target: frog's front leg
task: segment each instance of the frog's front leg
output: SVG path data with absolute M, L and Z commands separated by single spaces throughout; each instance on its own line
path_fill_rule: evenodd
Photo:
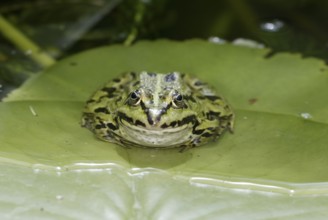
M 219 122 L 218 120 L 211 120 L 205 119 L 198 125 L 194 127 L 192 132 L 194 137 L 192 141 L 192 145 L 195 146 L 201 145 L 214 140 L 218 137 L 220 133 L 219 134 L 220 129 Z
M 187 150 L 198 146 L 214 140 L 219 136 L 218 129 L 219 129 L 218 125 L 218 121 L 216 120 L 213 121 L 205 119 L 202 123 L 195 125 L 192 131 L 192 135 L 190 137 L 190 142 L 181 146 L 179 152 L 184 152 Z
M 99 113 L 99 111 L 97 116 L 93 113 L 84 113 L 84 115 L 82 125 L 83 126 L 89 129 L 94 132 L 95 135 L 102 140 L 109 142 L 115 143 L 119 142 L 120 138 L 119 132 L 119 128 L 116 121 L 109 112 L 103 113 Z

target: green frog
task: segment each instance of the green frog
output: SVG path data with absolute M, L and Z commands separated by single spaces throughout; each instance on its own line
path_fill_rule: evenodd
M 83 113 L 82 120 L 82 125 L 92 131 L 96 136 L 102 140 L 118 144 L 122 146 L 129 147 L 133 146 L 151 148 L 180 148 L 183 150 L 195 147 L 216 139 L 227 130 L 233 132 L 234 118 L 234 114 L 228 103 L 205 83 L 196 78 L 184 73 L 174 72 L 163 74 L 145 71 L 140 73 L 132 72 L 124 73 L 120 78 L 116 78 L 109 82 L 102 88 L 94 93 L 86 103 Z

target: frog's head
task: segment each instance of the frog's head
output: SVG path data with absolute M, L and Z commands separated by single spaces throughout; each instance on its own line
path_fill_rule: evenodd
M 181 119 L 184 109 L 185 111 L 188 107 L 183 98 L 182 94 L 175 90 L 166 90 L 159 93 L 154 93 L 146 90 L 142 88 L 139 88 L 134 91 L 130 93 L 125 103 L 131 111 L 134 116 L 134 118 L 138 118 L 145 122 L 150 126 L 155 127 L 165 124 L 169 118 L 164 118 L 165 122 L 161 124 L 162 120 L 162 116 L 167 115 L 171 118 L 170 122 L 174 117 L 174 120 Z M 140 114 L 144 116 L 138 117 L 141 115 L 134 115 Z M 178 118 L 176 114 L 180 115 Z
M 148 75 L 141 75 L 140 83 L 129 92 L 124 102 L 117 110 L 117 121 L 120 125 L 121 132 L 135 140 L 140 139 L 153 139 L 153 144 L 160 145 L 162 143 L 172 143 L 172 145 L 182 141 L 186 141 L 192 132 L 193 127 L 199 123 L 195 111 L 188 101 L 188 92 L 183 84 L 178 81 L 180 76 L 179 73 L 163 74 L 154 74 L 144 73 Z

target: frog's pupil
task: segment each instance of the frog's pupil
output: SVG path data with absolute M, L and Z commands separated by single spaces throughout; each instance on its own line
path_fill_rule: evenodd
M 137 99 L 138 97 L 136 93 L 137 92 L 132 92 L 130 96 L 132 100 L 133 99 Z
M 176 100 L 178 101 L 182 101 L 182 94 L 181 96 L 180 94 L 176 96 Z

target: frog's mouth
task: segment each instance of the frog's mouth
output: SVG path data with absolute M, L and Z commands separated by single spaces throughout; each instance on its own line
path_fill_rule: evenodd
M 178 147 L 189 141 L 191 139 L 192 129 L 192 124 L 185 124 L 181 126 L 173 128 L 153 129 L 138 125 L 137 124 L 133 125 L 128 122 L 121 119 L 119 128 L 122 137 L 123 137 L 130 142 L 134 143 L 134 144 L 146 147 Z

